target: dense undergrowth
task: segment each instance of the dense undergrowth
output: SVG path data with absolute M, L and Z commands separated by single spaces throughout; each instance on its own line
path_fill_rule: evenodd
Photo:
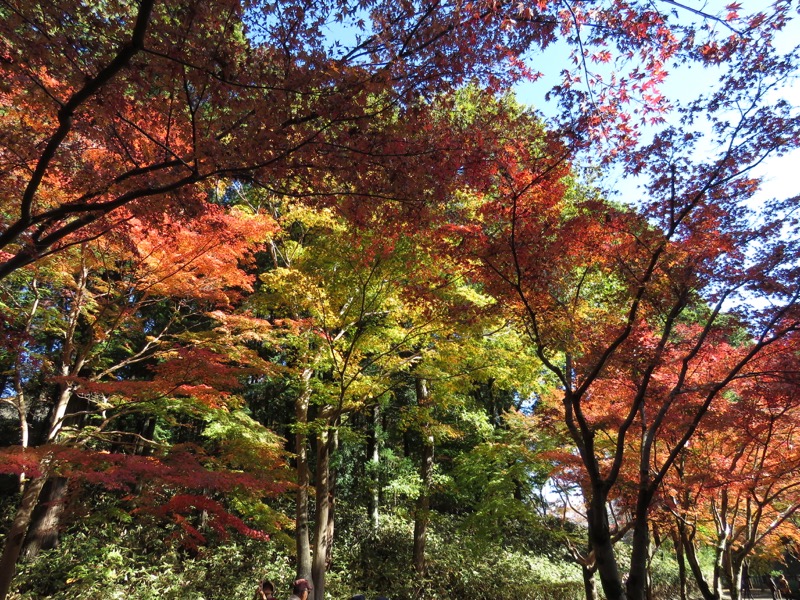
M 189 549 L 168 540 L 174 532 L 160 523 L 131 518 L 128 513 L 106 506 L 70 526 L 62 536 L 59 546 L 20 566 L 14 600 L 115 600 L 250 600 L 257 581 L 267 577 L 276 583 L 278 599 L 288 597 L 295 569 L 290 538 L 284 533 L 275 534 L 269 542 L 248 539 L 234 533 L 226 539 L 210 536 L 206 547 Z M 382 515 L 379 529 L 372 532 L 366 515 L 340 507 L 340 526 L 328 576 L 328 597 L 345 600 L 360 592 L 370 599 L 382 594 L 394 600 L 475 598 L 488 599 L 509 596 L 531 600 L 582 600 L 585 596 L 580 567 L 566 553 L 565 532 L 543 520 L 539 527 L 523 527 L 509 522 L 507 529 L 490 536 L 469 528 L 466 520 L 449 515 L 434 515 L 428 537 L 428 570 L 425 576 L 416 575 L 411 564 L 413 522 L 400 512 Z M 677 566 L 669 553 L 659 553 L 653 563 L 653 582 L 657 598 L 668 598 L 676 589 L 678 578 Z M 581 535 L 579 529 L 569 534 Z

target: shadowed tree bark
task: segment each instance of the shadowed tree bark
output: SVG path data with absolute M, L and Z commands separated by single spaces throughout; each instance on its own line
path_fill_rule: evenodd
M 434 441 L 432 436 L 426 433 L 425 428 L 421 431 L 422 437 L 422 447 L 420 459 L 420 470 L 421 486 L 420 495 L 416 502 L 414 516 L 413 563 L 416 571 L 421 575 L 426 572 L 426 552 L 427 531 L 430 518 L 430 492 L 434 461 Z M 418 406 L 428 406 L 430 399 L 429 390 L 425 379 L 416 376 L 415 385 Z

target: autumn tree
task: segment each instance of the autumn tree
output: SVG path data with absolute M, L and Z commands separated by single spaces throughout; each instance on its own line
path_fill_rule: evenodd
M 374 117 L 452 87 L 470 77 L 509 82 L 522 72 L 511 60 L 530 46 L 549 43 L 555 24 L 532 13 L 529 27 L 501 27 L 513 14 L 508 7 L 407 4 L 400 7 L 376 2 L 358 6 L 306 2 L 244 3 L 234 0 L 212 7 L 192 0 L 167 6 L 148 0 L 129 4 L 85 6 L 67 0 L 55 3 L 9 3 L 2 8 L 2 90 L 3 229 L 0 244 L 4 253 L 0 277 L 62 247 L 101 234 L 132 213 L 142 219 L 165 212 L 187 215 L 202 209 L 206 193 L 198 184 L 223 178 L 247 179 L 288 192 L 291 183 L 316 196 L 338 191 L 365 197 L 404 198 L 402 185 L 393 180 L 399 172 L 422 174 L 437 164 L 430 161 L 429 141 L 406 138 L 407 124 L 374 127 Z M 368 181 L 348 167 L 366 156 L 377 166 Z M 352 42 L 335 41 L 330 33 L 335 26 L 351 33 Z M 334 190 L 324 184 L 330 172 L 339 177 Z M 128 214 L 116 210 L 130 204 Z
M 274 228 L 271 218 L 218 209 L 194 220 L 192 230 L 175 223 L 164 223 L 158 232 L 131 218 L 108 237 L 71 248 L 43 263 L 21 289 L 32 293 L 21 294 L 6 290 L 9 297 L 24 304 L 24 327 L 29 339 L 16 352 L 17 373 L 6 400 L 16 407 L 20 431 L 18 446 L 7 449 L 4 471 L 18 472 L 25 483 L 21 506 L 5 547 L 2 571 L 6 590 L 37 499 L 45 509 L 28 538 L 28 552 L 33 556 L 44 538 L 56 532 L 63 503 L 56 494 L 38 499 L 46 481 L 63 496 L 72 463 L 91 462 L 99 445 L 118 454 L 117 479 L 125 472 L 125 456 L 157 455 L 166 448 L 153 437 L 156 422 L 173 419 L 165 405 L 175 396 L 195 399 L 199 415 L 203 402 L 216 410 L 226 406 L 225 396 L 238 386 L 236 365 L 253 367 L 244 355 L 204 343 L 186 333 L 207 310 L 230 306 L 241 293 L 251 289 L 252 278 L 242 270 L 255 243 L 261 242 Z M 185 369 L 192 362 L 194 369 L 207 363 L 203 381 Z M 37 420 L 31 437 L 30 417 L 47 410 L 47 421 Z M 29 274 L 19 271 L 12 276 L 20 281 Z M 134 481 L 137 468 L 133 466 L 128 478 Z M 27 464 L 32 471 L 20 470 L 17 464 Z M 99 472 L 108 461 L 98 460 Z M 123 485 L 111 479 L 110 487 Z M 191 401 L 184 408 L 191 414 Z M 38 368 L 37 378 L 29 373 Z M 35 403 L 24 400 L 33 395 Z
M 796 359 L 794 335 L 762 356 L 758 362 L 760 366 L 751 377 L 738 380 L 724 402 L 718 403 L 705 420 L 695 437 L 674 465 L 674 477 L 668 477 L 665 503 L 676 518 L 675 525 L 692 571 L 705 598 L 720 598 L 722 577 L 731 582 L 731 596 L 738 599 L 744 561 L 756 553 L 780 557 L 785 543 L 796 535 L 791 519 L 800 507 L 798 489 L 798 459 L 794 438 L 797 434 L 796 369 L 793 364 Z M 698 543 L 714 547 L 716 559 L 712 583 L 705 581 L 696 559 Z
M 696 50 L 709 60 L 730 62 L 719 92 L 687 109 L 685 126 L 663 130 L 643 151 L 625 154 L 627 170 L 651 176 L 643 198 L 627 198 L 628 204 L 614 205 L 591 192 L 577 195 L 569 189 L 562 146 L 545 135 L 510 135 L 503 150 L 477 174 L 491 182 L 474 186 L 480 205 L 472 222 L 449 230 L 458 249 L 477 262 L 480 276 L 520 319 L 540 359 L 558 377 L 564 418 L 589 483 L 588 529 L 606 597 L 643 599 L 648 556 L 650 507 L 667 473 L 710 409 L 721 401 L 733 382 L 751 372 L 759 355 L 797 329 L 796 241 L 786 223 L 790 209 L 780 200 L 753 209 L 752 198 L 759 186 L 751 170 L 769 155 L 788 151 L 797 141 L 797 119 L 790 105 L 772 102 L 769 94 L 785 81 L 791 66 L 775 52 L 773 33 L 783 25 L 784 10 L 778 6 L 776 14 L 754 16 L 751 27 L 767 27 L 762 36 L 743 40 L 735 34 L 712 53 L 706 45 Z M 607 510 L 608 498 L 619 485 L 629 456 L 636 476 L 632 561 L 625 587 L 614 552 Z M 694 145 L 701 134 L 691 130 L 692 120 L 701 114 L 716 125 L 710 137 L 717 152 L 707 160 L 699 158 Z M 742 72 L 757 78 L 759 86 L 743 86 Z M 720 363 L 715 353 L 723 342 L 729 349 Z M 765 67 L 754 76 L 749 68 L 755 61 Z M 627 452 L 632 439 L 637 439 L 638 455 Z
M 754 358 L 767 347 L 797 327 L 791 316 L 796 295 L 790 280 L 785 283 L 783 299 L 774 313 L 751 315 L 751 341 L 730 347 L 722 372 L 702 368 L 712 357 L 716 340 L 733 335 L 720 317 L 723 302 L 737 289 L 749 283 L 757 284 L 766 274 L 785 275 L 773 269 L 775 255 L 765 257 L 766 264 L 757 272 L 743 270 L 742 278 L 712 296 L 717 306 L 709 308 L 700 324 L 683 325 L 680 318 L 695 305 L 694 294 L 717 286 L 711 275 L 728 275 L 731 271 L 715 272 L 717 257 L 704 254 L 711 245 L 716 253 L 726 246 L 719 240 L 708 241 L 705 221 L 699 238 L 681 236 L 681 246 L 674 245 L 630 213 L 588 203 L 552 210 L 552 221 L 543 207 L 533 213 L 514 192 L 508 206 L 510 227 L 484 258 L 491 281 L 499 281 L 518 294 L 518 309 L 542 361 L 558 375 L 563 387 L 564 418 L 590 480 L 589 532 L 606 594 L 615 598 L 623 595 L 613 553 L 605 507 L 628 457 L 628 435 L 639 437 L 639 466 L 632 566 L 628 581 L 629 597 L 636 597 L 644 585 L 649 507 L 666 473 L 709 409 L 734 379 L 743 375 Z M 667 422 L 683 422 L 682 432 L 666 449 L 660 448 L 660 466 L 654 471 L 651 464 Z M 551 247 L 559 253 L 569 247 L 574 261 L 551 262 L 543 246 L 560 239 Z M 608 387 L 609 378 L 618 378 L 623 370 L 630 385 Z M 687 255 L 692 242 L 699 242 L 698 256 Z M 782 284 L 773 280 L 768 285 L 770 290 Z M 592 235 L 592 229 L 603 234 L 599 239 Z M 516 192 L 529 186 L 525 180 Z
M 298 473 L 297 524 L 298 573 L 310 567 L 316 589 L 322 590 L 333 541 L 334 474 L 330 466 L 337 448 L 339 433 L 357 414 L 372 413 L 404 374 L 416 379 L 421 412 L 431 410 L 425 371 L 420 370 L 435 346 L 454 345 L 467 334 L 448 342 L 456 334 L 455 323 L 466 324 L 479 307 L 480 295 L 468 288 L 462 278 L 436 260 L 423 226 L 409 220 L 404 206 L 388 207 L 365 216 L 359 206 L 353 206 L 351 218 L 360 224 L 356 227 L 331 211 L 285 206 L 281 218 L 285 230 L 270 250 L 271 265 L 261 276 L 263 289 L 250 300 L 253 313 L 272 322 L 271 342 L 283 346 L 284 376 L 294 376 L 300 384 L 295 403 L 295 449 Z M 307 490 L 313 476 L 315 494 L 312 541 L 306 541 L 303 524 L 309 522 Z M 314 440 L 313 450 L 306 447 L 309 436 Z M 309 471 L 309 456 L 313 456 L 313 470 Z
M 2 50 L 3 186 L 2 277 L 62 247 L 103 233 L 125 217 L 116 210 L 125 205 L 141 219 L 157 213 L 188 214 L 202 209 L 209 184 L 221 179 L 244 179 L 283 193 L 339 201 L 342 193 L 353 198 L 415 200 L 403 184 L 426 177 L 441 194 L 460 165 L 448 159 L 461 145 L 414 134 L 427 131 L 420 114 L 427 101 L 470 80 L 495 91 L 523 78 L 536 79 L 540 73 L 521 61 L 528 51 L 545 48 L 560 37 L 574 50 L 574 66 L 554 91 L 572 117 L 564 130 L 575 140 L 610 134 L 627 143 L 641 120 L 657 119 L 668 103 L 658 92 L 667 61 L 692 41 L 695 31 L 644 1 L 575 2 L 566 9 L 557 1 L 515 6 L 488 2 L 397 5 L 373 0 L 357 5 L 288 0 L 277 3 L 227 1 L 212 8 L 194 0 L 164 6 L 151 0 L 117 5 L 85 6 L 65 0 L 54 3 L 11 2 L 2 8 Z M 712 40 L 702 47 L 710 61 L 727 61 L 726 48 Z M 607 65 L 615 59 L 619 74 L 606 81 L 588 65 Z M 369 178 L 351 164 L 369 164 Z M 728 18 L 746 28 L 733 9 Z M 785 16 L 787 8 L 778 2 L 775 10 Z M 399 110 L 402 119 L 382 119 Z M 682 5 L 669 0 L 667 10 Z

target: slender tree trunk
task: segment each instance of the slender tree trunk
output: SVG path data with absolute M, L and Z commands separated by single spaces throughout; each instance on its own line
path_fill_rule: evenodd
M 645 586 L 644 595 L 647 600 L 654 600 L 654 594 L 650 566 L 651 562 L 648 560 L 646 573 L 645 576 Z
M 673 532 L 673 541 L 679 573 L 679 580 L 680 600 L 687 600 L 687 571 L 682 540 L 679 532 Z
M 327 523 L 327 531 L 326 538 L 327 542 L 326 559 L 326 571 L 331 569 L 333 561 L 333 544 L 335 528 L 336 496 L 337 473 L 335 469 L 329 468 L 329 487 L 328 499 L 329 507 Z M 335 454 L 338 449 L 339 443 L 338 429 L 333 429 L 330 433 L 329 448 L 328 453 L 330 465 L 330 458 Z
M 430 515 L 430 490 L 434 459 L 434 445 L 431 437 L 426 437 L 423 442 L 421 462 L 421 469 L 422 489 L 419 497 L 416 501 L 413 552 L 413 559 L 415 570 L 420 574 L 425 574 L 426 567 L 425 551 L 426 547 L 427 531 Z
M 69 315 L 60 353 L 60 364 L 58 368 L 59 373 L 62 377 L 75 376 L 79 375 L 86 362 L 87 352 L 86 347 L 81 352 L 76 344 L 77 333 L 81 324 L 81 314 L 86 302 L 89 269 L 85 262 L 85 254 L 84 252 L 80 274 L 75 282 L 76 286 L 75 294 L 69 310 Z M 70 400 L 74 389 L 74 385 L 62 382 L 58 386 L 54 405 L 50 415 L 50 426 L 47 438 L 47 443 L 55 442 L 63 426 Z
M 652 559 L 661 544 L 661 539 L 656 529 L 651 532 L 649 522 L 647 518 L 652 497 L 649 493 L 643 492 L 640 499 L 634 523 L 634 529 L 630 570 L 627 585 L 627 597 L 639 600 L 653 600 L 654 596 L 651 573 Z
M 597 592 L 595 579 L 594 577 L 595 569 L 591 569 L 584 565 L 581 564 L 585 596 L 586 600 L 597 600 Z
M 134 454 L 141 456 L 149 456 L 152 452 L 152 445 L 146 442 L 153 440 L 157 423 L 157 418 L 153 416 L 146 418 L 140 429 L 140 437 L 136 441 L 134 449 Z
M 15 572 L 16 565 L 25 537 L 30 525 L 32 514 L 46 480 L 47 476 L 43 474 L 38 477 L 29 479 L 25 486 L 21 501 L 16 513 L 14 520 L 6 538 L 2 556 L 0 556 L 0 600 L 6 600 Z
M 750 574 L 749 565 L 746 559 L 746 554 L 742 558 L 741 571 L 742 589 L 743 591 L 742 596 L 742 600 L 753 600 L 753 591 L 752 582 Z
M 15 371 L 15 384 L 16 392 L 15 405 L 19 413 L 20 425 L 20 447 L 27 448 L 30 442 L 30 434 L 29 425 L 27 417 L 27 407 L 23 388 L 20 381 L 20 375 L 21 371 L 18 367 Z M 19 490 L 20 494 L 24 493 L 26 478 L 26 472 L 21 472 L 19 476 Z
M 33 513 L 22 551 L 22 557 L 26 560 L 30 560 L 36 557 L 40 551 L 54 548 L 58 545 L 59 537 L 58 530 L 63 512 L 68 489 L 68 479 L 64 477 L 50 476 L 44 485 Z
M 420 470 L 422 489 L 416 503 L 414 518 L 413 561 L 416 572 L 421 575 L 425 573 L 426 569 L 425 550 L 430 507 L 430 490 L 434 459 L 434 439 L 423 431 L 422 452 Z M 416 390 L 418 404 L 423 405 L 427 403 L 429 396 L 427 385 L 424 379 L 416 378 Z
M 25 391 L 22 379 L 22 369 L 18 359 L 14 369 L 15 407 L 18 412 L 20 423 L 20 447 L 27 448 L 30 443 L 30 430 L 27 416 L 28 410 L 27 403 L 25 397 Z M 24 483 L 24 473 L 20 477 L 21 486 Z M 18 353 L 22 354 L 21 349 Z
M 315 529 L 312 564 L 312 576 L 314 588 L 314 600 L 324 600 L 325 588 L 326 562 L 329 542 L 328 533 L 330 506 L 329 502 L 330 496 L 329 477 L 330 469 L 330 433 L 327 429 L 319 433 L 317 437 L 316 501 L 316 512 Z
M 297 429 L 295 436 L 295 444 L 297 479 L 298 488 L 296 494 L 296 517 L 295 536 L 297 556 L 297 567 L 296 572 L 298 577 L 307 579 L 311 578 L 311 550 L 309 526 L 308 497 L 310 482 L 308 459 L 306 426 L 308 421 L 308 411 L 311 394 L 310 380 L 313 373 L 313 369 L 305 369 L 301 375 L 302 391 L 295 403 L 295 414 Z
M 702 595 L 704 600 L 718 600 L 719 597 L 715 595 L 714 591 L 706 580 L 698 559 L 693 541 L 689 536 L 684 527 L 679 529 L 683 550 L 693 576 Z
M 372 421 L 367 450 L 370 486 L 370 490 L 368 510 L 371 525 L 373 532 L 377 532 L 379 524 L 380 488 L 380 478 L 379 474 L 380 458 L 379 436 L 380 430 L 380 406 L 377 402 L 373 407 L 372 412 Z
M 25 353 L 22 348 L 17 348 L 15 362 L 13 379 L 16 396 L 15 404 L 19 415 L 20 423 L 20 447 L 27 448 L 30 443 L 30 431 L 28 419 L 28 409 L 25 394 L 25 389 L 22 375 L 23 371 L 22 366 L 23 357 Z M 40 299 L 37 279 L 35 277 L 31 283 L 31 288 L 34 293 L 34 301 L 27 317 L 24 329 L 25 334 L 29 334 L 37 311 L 39 306 Z M 24 472 L 19 475 L 20 494 L 24 493 L 26 476 Z
M 727 544 L 727 537 L 723 534 L 722 534 L 715 549 L 715 556 L 713 576 L 714 596 L 716 598 L 723 598 L 722 579 L 722 574 L 724 570 L 724 560 Z
M 641 426 L 641 448 L 639 460 L 639 478 L 634 520 L 630 567 L 626 584 L 626 591 L 628 600 L 650 600 L 649 580 L 650 542 L 650 525 L 648 521 L 649 507 L 653 497 L 651 490 L 650 471 L 651 446 L 647 433 L 647 421 L 644 403 L 640 406 Z

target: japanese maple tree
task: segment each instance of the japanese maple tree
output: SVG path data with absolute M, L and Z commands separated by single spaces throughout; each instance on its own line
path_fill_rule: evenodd
M 191 230 L 182 223 L 164 222 L 157 232 L 131 217 L 110 235 L 69 249 L 40 264 L 33 275 L 20 271 L 12 277 L 22 287 L 4 292 L 24 309 L 25 344 L 15 350 L 16 374 L 10 397 L 3 398 L 18 410 L 20 431 L 19 444 L 5 449 L 3 471 L 20 474 L 25 484 L 21 503 L 3 554 L 1 585 L 7 587 L 34 508 L 48 478 L 86 482 L 89 471 L 96 473 L 92 482 L 118 490 L 142 477 L 156 481 L 160 463 L 156 456 L 170 450 L 152 437 L 157 422 L 175 422 L 177 415 L 187 414 L 200 419 L 236 410 L 240 401 L 230 393 L 239 387 L 243 369 L 261 368 L 255 356 L 193 337 L 193 323 L 212 309 L 226 309 L 252 287 L 252 277 L 243 270 L 256 247 L 275 229 L 270 217 L 217 207 L 193 219 Z M 163 478 L 198 491 L 215 489 L 212 481 L 191 486 L 190 481 L 203 475 L 188 468 L 180 484 L 173 473 Z M 30 416 L 45 410 L 48 417 L 30 426 Z M 58 512 L 61 500 L 50 498 L 41 502 Z M 275 446 L 274 441 L 264 439 L 264 448 Z M 231 464 L 243 465 L 245 453 Z M 235 477 L 223 485 L 233 488 Z M 156 498 L 164 492 L 152 488 Z
M 647 148 L 624 155 L 630 174 L 650 174 L 644 198 L 627 198 L 628 204 L 612 204 L 594 192 L 569 187 L 569 168 L 561 143 L 542 132 L 526 135 L 508 125 L 509 134 L 490 122 L 486 127 L 506 143 L 472 174 L 474 195 L 471 221 L 444 229 L 456 249 L 476 264 L 476 272 L 520 320 L 541 360 L 559 379 L 563 417 L 588 478 L 588 529 L 606 597 L 642 599 L 645 590 L 650 507 L 669 469 L 709 411 L 737 379 L 748 374 L 764 351 L 798 328 L 797 246 L 789 210 L 781 200 L 754 208 L 751 201 L 758 186 L 750 171 L 770 154 L 784 152 L 797 143 L 797 119 L 790 105 L 771 102 L 767 92 L 785 82 L 787 66 L 774 57 L 769 31 L 751 45 L 730 40 L 726 55 L 736 68 L 722 79 L 725 86 L 707 103 L 690 106 L 684 128 L 665 128 Z M 613 549 L 606 505 L 612 493 L 621 483 L 632 439 L 637 440 L 633 551 L 626 588 Z M 702 106 L 715 125 L 716 154 L 705 160 L 695 152 L 691 122 Z M 776 67 L 759 72 L 760 87 L 744 86 L 741 73 L 759 52 Z M 729 347 L 723 358 L 715 353 L 722 343 Z M 655 452 L 661 457 L 654 469 Z
M 800 457 L 797 452 L 798 408 L 796 397 L 796 340 L 794 334 L 760 357 L 751 376 L 739 379 L 723 401 L 714 406 L 689 445 L 674 464 L 674 475 L 668 478 L 662 497 L 665 505 L 675 517 L 675 524 L 693 573 L 705 598 L 720 598 L 722 576 L 733 582 L 731 597 L 738 599 L 744 561 L 756 553 L 780 557 L 785 543 L 797 536 L 791 519 L 800 508 Z M 716 554 L 715 569 L 712 585 L 705 581 L 697 560 L 697 545 L 701 543 L 713 546 Z
M 2 135 L 0 150 L 3 193 L 0 278 L 64 246 L 101 234 L 125 218 L 116 210 L 125 205 L 141 219 L 167 211 L 174 217 L 202 210 L 208 192 L 219 178 L 244 179 L 293 196 L 302 194 L 339 202 L 342 194 L 355 198 L 413 200 L 402 185 L 412 177 L 438 173 L 431 181 L 443 192 L 457 165 L 441 160 L 458 147 L 415 136 L 421 129 L 417 119 L 430 99 L 471 80 L 494 90 L 539 74 L 521 61 L 525 53 L 564 38 L 574 50 L 574 68 L 555 89 L 567 109 L 590 108 L 566 131 L 633 134 L 635 120 L 625 107 L 641 99 L 645 120 L 661 113 L 667 104 L 657 93 L 667 60 L 681 50 L 681 40 L 692 38 L 647 2 L 615 0 L 606 3 L 576 2 L 567 7 L 548 1 L 516 6 L 483 1 L 466 3 L 317 2 L 290 0 L 272 3 L 228 0 L 210 5 L 194 0 L 164 5 L 153 0 L 96 5 L 61 0 L 57 2 L 8 2 L 0 13 Z M 618 60 L 620 76 L 608 83 L 589 71 L 588 63 L 604 65 Z M 725 47 L 708 46 L 707 55 L 725 58 Z M 402 119 L 382 119 L 399 110 Z

